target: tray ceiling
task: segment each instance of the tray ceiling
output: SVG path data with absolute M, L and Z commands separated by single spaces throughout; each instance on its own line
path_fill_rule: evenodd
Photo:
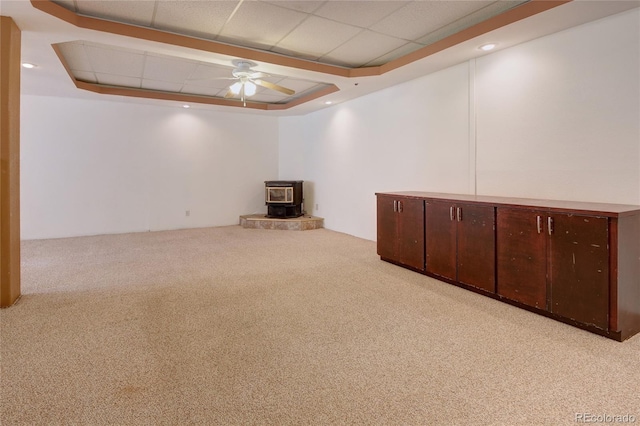
M 238 56 L 251 57 L 241 53 L 259 51 L 278 62 L 284 57 L 292 58 L 305 69 L 329 71 L 333 75 L 351 76 L 345 69 L 362 69 L 379 73 L 380 67 L 527 2 L 527 0 L 407 1 L 362 0 L 358 1 L 274 1 L 252 0 L 196 1 L 135 0 L 32 0 L 33 5 L 75 25 L 151 40 L 168 39 L 187 48 L 194 47 L 201 40 L 206 40 L 211 50 L 221 54 L 227 46 L 241 47 Z M 338 90 L 337 86 L 319 81 L 306 81 L 289 76 L 269 74 L 260 84 L 274 84 L 294 90 L 295 95 L 287 95 L 262 87 L 246 101 L 243 94 L 240 102 L 227 100 L 231 93 L 223 75 L 230 76 L 232 69 L 179 57 L 160 56 L 150 51 L 138 51 L 119 46 L 78 40 L 54 45 L 55 49 L 76 87 L 101 93 L 157 98 L 162 92 L 169 99 L 266 109 L 286 109 Z M 281 104 L 271 108 L 262 104 Z
M 327 101 L 338 103 L 398 84 L 486 54 L 477 48 L 485 42 L 498 42 L 498 50 L 639 6 L 637 1 L 603 1 L 561 0 L 543 1 L 425 0 L 411 1 L 273 0 L 170 1 L 160 0 L 0 0 L 3 15 L 12 17 L 23 31 L 23 60 L 39 64 L 35 69 L 23 72 L 21 90 L 26 94 L 95 98 L 95 93 L 126 97 L 131 102 L 141 102 L 196 103 L 203 107 L 244 106 L 239 100 L 225 99 L 235 59 L 249 60 L 257 65 L 252 70 L 267 74 L 263 82 L 293 89 L 297 93 L 289 95 L 261 87 L 247 103 L 246 113 L 258 109 L 285 114 L 302 114 L 326 107 Z
M 367 1 L 266 1 L 252 0 L 198 1 L 135 1 L 55 0 L 53 1 L 78 14 L 247 47 L 328 64 L 352 68 L 381 65 L 499 14 L 521 4 L 527 0 L 501 1 L 474 0 L 470 1 Z
M 230 87 L 236 80 L 232 78 L 233 66 L 225 66 L 172 56 L 85 41 L 74 41 L 57 44 L 56 49 L 73 78 L 80 82 L 147 90 L 169 92 L 207 97 L 224 97 Z M 270 74 L 260 79 L 295 90 L 295 94 L 289 95 L 258 86 L 256 94 L 251 97 L 251 101 L 269 103 L 287 103 L 331 86 L 325 83 Z

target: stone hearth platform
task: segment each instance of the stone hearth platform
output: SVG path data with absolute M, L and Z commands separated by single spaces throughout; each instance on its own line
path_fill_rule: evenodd
M 323 228 L 324 222 L 323 218 L 305 215 L 297 218 L 283 219 L 273 218 L 269 218 L 264 214 L 254 214 L 252 215 L 244 215 L 240 216 L 240 224 L 243 228 L 264 229 L 289 230 L 310 230 Z

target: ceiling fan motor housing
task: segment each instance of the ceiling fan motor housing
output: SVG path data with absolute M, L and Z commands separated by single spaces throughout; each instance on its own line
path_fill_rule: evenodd
M 257 66 L 257 64 L 251 61 L 239 59 L 234 59 L 236 60 L 231 61 L 236 68 L 232 71 L 232 75 L 237 78 L 251 78 L 252 75 L 257 72 L 251 70 L 252 67 Z
M 296 94 L 294 90 L 263 80 L 262 77 L 267 77 L 270 75 L 259 71 L 255 71 L 250 68 L 258 65 L 251 61 L 243 59 L 235 59 L 231 62 L 235 67 L 232 72 L 233 77 L 239 81 L 231 86 L 224 98 L 228 98 L 240 94 L 241 100 L 245 103 L 245 96 L 251 96 L 255 94 L 256 86 L 260 86 L 283 93 L 289 96 Z

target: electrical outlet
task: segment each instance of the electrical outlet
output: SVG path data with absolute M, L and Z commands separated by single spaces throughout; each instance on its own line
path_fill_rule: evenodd
M 318 210 L 318 204 L 315 204 L 315 209 Z
M 190 215 L 190 210 L 186 210 L 185 212 L 185 216 L 189 217 Z

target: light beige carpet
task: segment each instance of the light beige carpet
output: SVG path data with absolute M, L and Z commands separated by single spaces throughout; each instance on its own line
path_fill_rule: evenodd
M 314 425 L 337 424 L 390 425 L 575 425 L 576 415 L 634 415 L 640 423 L 640 336 L 618 343 L 380 261 L 373 242 L 322 229 L 302 232 L 249 229 L 227 227 L 22 242 L 23 296 L 14 307 L 0 311 L 1 425 L 196 425 Z

